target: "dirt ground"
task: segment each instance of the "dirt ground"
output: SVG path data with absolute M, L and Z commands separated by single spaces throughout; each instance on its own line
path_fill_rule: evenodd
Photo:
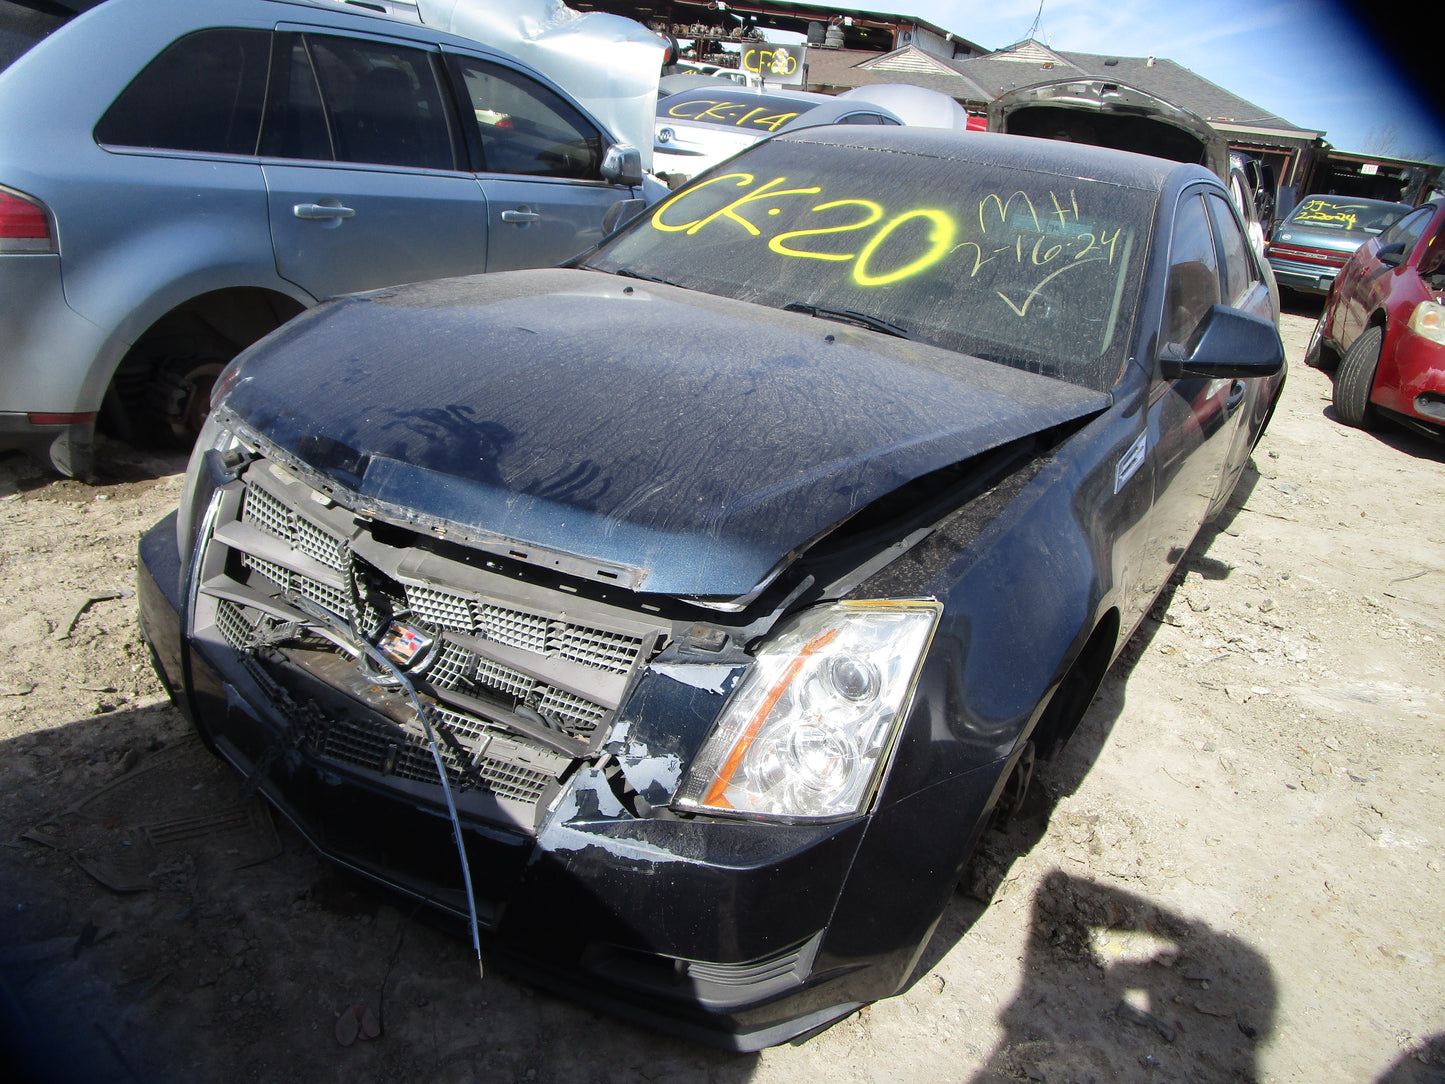
M 198 747 L 152 674 L 134 622 L 137 536 L 177 503 L 183 463 L 109 446 L 102 485 L 59 481 L 17 455 L 0 456 L 0 993 L 0 1018 L 23 1027 L 63 1080 L 134 1081 L 850 1081 L 1445 1081 L 1445 792 L 1439 736 L 1445 705 L 1445 449 L 1400 431 L 1361 433 L 1332 420 L 1328 378 L 1299 363 L 1315 313 L 1300 306 L 1284 319 L 1292 370 L 1282 402 L 1230 513 L 1192 549 L 1174 586 L 1116 665 L 1076 739 L 1039 782 L 1045 802 L 990 837 L 907 989 L 802 1044 L 739 1057 L 660 1036 L 547 995 L 490 968 L 480 981 L 462 939 L 318 861 L 294 832 L 239 796 L 236 779 Z

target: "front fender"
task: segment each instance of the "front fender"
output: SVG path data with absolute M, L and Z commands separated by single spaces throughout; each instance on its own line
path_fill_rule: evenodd
M 928 538 L 860 589 L 876 598 L 895 593 L 934 595 L 945 602 L 945 614 L 922 672 L 913 705 L 885 785 L 882 804 L 900 801 L 940 780 L 1006 762 L 1022 742 L 1104 615 L 1113 608 L 1129 615 L 1128 585 L 1137 572 L 1137 541 L 1146 529 L 1150 502 L 1145 470 L 1118 485 L 1118 468 L 1137 439 L 1141 419 L 1114 408 L 1062 442 L 1030 476 L 1027 469 L 954 513 Z

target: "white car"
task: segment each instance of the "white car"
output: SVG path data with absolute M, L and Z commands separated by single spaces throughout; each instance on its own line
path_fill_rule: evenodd
M 968 116 L 960 104 L 946 95 L 914 86 L 887 84 L 857 88 L 835 96 L 793 89 L 777 90 L 765 87 L 745 88 L 719 81 L 659 98 L 653 150 L 653 171 L 674 188 L 705 170 L 761 140 L 780 132 L 831 124 L 898 125 L 966 129 Z

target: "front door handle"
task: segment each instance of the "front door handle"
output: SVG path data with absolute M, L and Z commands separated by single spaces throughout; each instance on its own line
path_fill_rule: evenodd
M 294 206 L 293 211 L 295 217 L 304 220 L 314 220 L 343 219 L 353 217 L 356 213 L 354 209 L 341 205 L 339 201 L 333 200 L 329 202 L 318 203 L 302 203 Z
M 517 210 L 506 210 L 501 213 L 501 221 L 509 223 L 529 223 L 541 221 L 543 216 L 538 212 L 522 209 Z
M 1231 386 L 1229 395 L 1226 401 L 1226 409 L 1231 412 L 1237 408 L 1244 397 L 1247 389 L 1246 385 L 1241 381 L 1235 380 Z

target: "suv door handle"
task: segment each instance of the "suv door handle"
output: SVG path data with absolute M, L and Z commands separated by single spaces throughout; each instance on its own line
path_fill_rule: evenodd
M 350 218 L 356 214 L 355 210 L 344 206 L 337 201 L 330 204 L 302 203 L 294 206 L 293 211 L 295 217 L 304 220 L 321 220 Z
M 525 210 L 506 210 L 501 213 L 501 221 L 511 223 L 528 223 L 541 221 L 543 216 L 537 212 Z

